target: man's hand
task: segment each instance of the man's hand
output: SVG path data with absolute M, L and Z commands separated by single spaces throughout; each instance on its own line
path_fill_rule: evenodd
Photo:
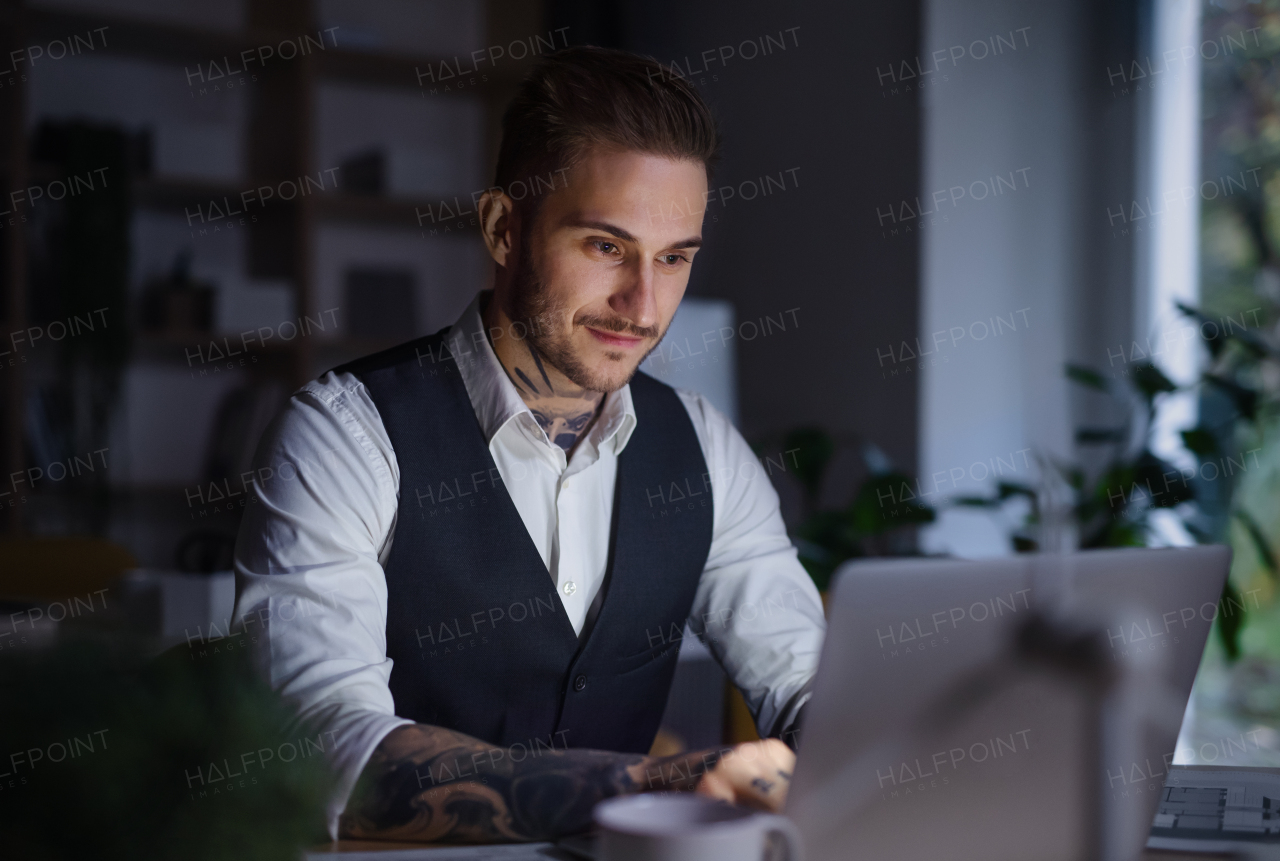
M 760 741 L 740 744 L 723 754 L 714 768 L 702 775 L 695 789 L 697 793 L 735 803 L 773 812 L 780 812 L 786 799 L 796 760 L 795 753 L 779 739 L 766 739 Z
M 714 798 L 773 812 L 780 811 L 786 799 L 796 758 L 794 752 L 779 739 L 768 739 L 725 748 L 689 752 L 661 758 L 648 757 L 627 769 L 639 792 L 692 791 Z

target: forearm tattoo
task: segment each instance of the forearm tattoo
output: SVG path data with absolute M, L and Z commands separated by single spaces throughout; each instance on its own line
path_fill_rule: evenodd
M 662 790 L 687 791 L 693 789 L 703 773 L 715 766 L 716 752 L 701 752 L 661 758 L 583 749 L 559 749 L 545 743 L 514 748 L 495 747 L 467 735 L 438 727 L 418 724 L 396 728 L 380 744 L 365 767 L 339 824 L 342 837 L 453 843 L 515 842 L 547 839 L 588 830 L 594 804 L 615 795 Z

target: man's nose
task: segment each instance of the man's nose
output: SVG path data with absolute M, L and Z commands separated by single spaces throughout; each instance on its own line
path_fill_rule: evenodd
M 626 268 L 624 284 L 610 298 L 610 305 L 613 310 L 638 328 L 650 328 L 656 324 L 657 312 L 653 269 L 642 257 Z

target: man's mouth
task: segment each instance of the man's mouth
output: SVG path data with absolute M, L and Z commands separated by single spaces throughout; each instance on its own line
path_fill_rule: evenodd
M 586 328 L 599 342 L 612 347 L 629 348 L 641 344 L 645 339 L 637 337 L 626 336 L 610 332 L 606 332 L 587 326 Z

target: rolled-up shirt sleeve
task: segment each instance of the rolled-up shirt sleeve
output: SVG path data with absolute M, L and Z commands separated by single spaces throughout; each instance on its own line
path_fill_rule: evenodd
M 394 727 L 413 722 L 396 716 L 388 682 L 393 662 L 386 657 L 387 591 L 383 568 L 397 511 L 398 477 L 396 461 L 376 409 L 362 385 L 351 376 L 328 374 L 298 391 L 264 435 L 255 458 L 249 501 L 238 536 L 234 562 L 237 594 L 234 625 L 245 630 L 254 664 L 271 685 L 297 710 L 299 720 L 322 732 L 331 745 L 326 752 L 339 780 L 327 812 L 330 834 L 336 839 L 338 817 L 373 749 Z
M 761 736 L 777 736 L 792 726 L 800 709 L 808 699 L 825 632 L 825 619 L 820 597 L 787 534 L 770 476 L 792 468 L 792 456 L 785 452 L 767 452 L 759 459 L 731 422 L 698 394 L 677 390 L 689 412 L 704 453 L 713 500 L 713 537 L 688 624 L 703 641 L 744 696 Z

